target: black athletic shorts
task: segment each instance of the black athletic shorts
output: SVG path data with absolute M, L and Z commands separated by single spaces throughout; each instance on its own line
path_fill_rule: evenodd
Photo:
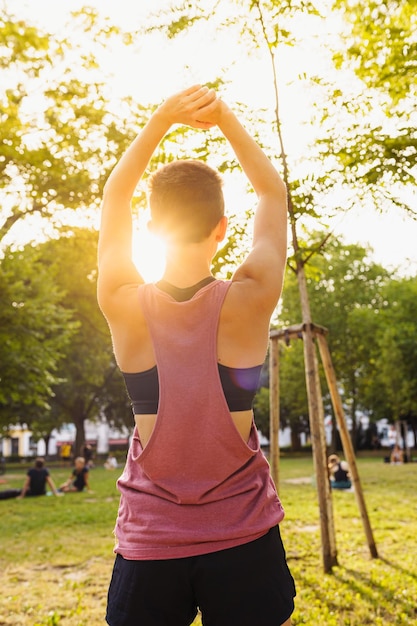
M 255 541 L 236 547 L 208 554 L 177 559 L 148 561 L 126 560 L 117 554 L 108 594 L 108 602 L 106 619 L 109 626 L 190 626 L 200 608 L 203 626 L 279 626 L 289 618 L 294 608 L 295 585 L 288 568 L 278 526 L 274 527 L 267 534 Z

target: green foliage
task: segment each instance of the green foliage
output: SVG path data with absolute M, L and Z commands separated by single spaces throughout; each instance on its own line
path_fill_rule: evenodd
M 388 93 L 392 102 L 396 105 L 400 100 L 411 98 L 416 89 L 415 76 L 417 65 L 417 47 L 414 36 L 417 27 L 416 4 L 414 0 L 387 0 L 383 2 L 373 0 L 365 4 L 358 2 L 347 2 L 343 0 L 337 0 L 336 6 L 344 11 L 351 30 L 347 37 L 347 46 L 344 54 L 339 57 L 339 66 L 343 60 L 354 60 L 357 75 L 370 87 L 374 87 Z
M 354 422 L 357 411 L 363 411 L 374 419 L 387 418 L 391 420 L 414 416 L 417 399 L 414 371 L 417 364 L 417 351 L 415 338 L 417 334 L 415 304 L 416 300 L 416 279 L 394 279 L 379 265 L 370 261 L 367 250 L 357 245 L 346 245 L 340 240 L 333 238 L 327 241 L 319 254 L 312 257 L 305 269 L 312 314 L 315 323 L 328 329 L 327 339 L 345 409 Z M 307 416 L 302 341 L 291 341 L 290 345 L 280 347 L 280 375 L 282 420 L 286 415 L 291 423 L 305 422 Z M 284 327 L 300 322 L 300 308 L 298 286 L 295 275 L 288 272 L 284 287 L 279 321 Z M 332 411 L 326 383 L 323 379 L 322 387 L 326 409 Z M 310 247 L 314 247 L 314 242 L 324 240 L 324 233 L 312 233 Z
M 104 182 L 111 168 L 155 107 L 139 106 L 130 99 L 125 100 L 121 109 L 129 112 L 129 123 L 116 117 L 104 95 L 105 87 L 99 82 L 95 57 L 83 51 L 76 39 L 61 41 L 1 11 L 0 31 L 8 36 L 7 45 L 0 46 L 0 62 L 9 86 L 0 100 L 2 150 L 0 154 L 0 194 L 6 199 L 0 213 L 0 240 L 20 219 L 37 214 L 58 227 L 61 221 L 68 222 L 68 213 L 62 214 L 61 210 L 72 209 L 80 213 L 98 206 Z M 49 298 L 44 299 L 44 330 L 39 310 L 34 311 L 39 336 L 50 336 L 55 329 L 46 304 L 61 296 L 59 311 L 67 325 L 54 351 L 45 340 L 39 341 L 41 356 L 26 342 L 28 350 L 20 350 L 10 316 L 4 320 L 4 351 L 1 400 L 5 407 L 4 424 L 23 419 L 32 426 L 35 438 L 48 436 L 52 428 L 66 421 L 77 424 L 77 447 L 82 446 L 84 421 L 103 415 L 114 425 L 131 424 L 132 417 L 123 381 L 114 361 L 109 331 L 96 302 L 96 235 L 76 228 L 37 247 L 40 271 Z M 211 146 L 225 146 L 225 141 L 215 134 L 201 133 L 183 127 L 172 130 L 150 165 L 152 169 L 175 158 L 197 158 L 206 160 Z M 84 28 L 99 46 L 111 37 L 120 35 L 119 29 L 101 23 L 95 10 L 86 9 L 74 15 L 73 26 Z M 240 235 L 236 228 L 215 265 L 216 271 L 220 271 L 230 257 Z M 135 211 L 145 206 L 145 194 L 139 190 L 134 200 Z M 15 307 L 20 306 L 22 297 L 13 295 L 19 286 L 17 281 L 9 298 Z M 4 271 L 11 266 L 17 256 L 4 261 Z M 20 381 L 22 371 L 26 371 L 27 382 Z M 227 161 L 219 154 L 220 168 Z M 23 275 L 22 269 L 16 264 L 15 271 Z M 35 299 L 31 308 L 40 307 Z M 37 100 L 32 107 L 33 93 Z
M 56 423 L 73 423 L 77 426 L 76 449 L 80 450 L 84 442 L 84 423 L 87 419 L 94 420 L 102 414 L 107 415 L 109 420 L 119 425 L 132 423 L 132 416 L 122 378 L 117 369 L 113 354 L 110 335 L 107 324 L 97 304 L 96 286 L 97 272 L 96 265 L 98 232 L 81 228 L 62 231 L 60 239 L 48 241 L 41 246 L 43 261 L 48 267 L 56 283 L 65 293 L 64 306 L 73 312 L 73 318 L 77 323 L 77 330 L 70 343 L 63 352 L 59 370 L 61 381 L 53 388 L 54 394 L 50 401 L 51 409 L 50 419 Z
M 361 197 L 371 198 L 379 210 L 398 206 L 405 211 L 415 214 L 415 210 L 404 191 L 416 182 L 417 148 L 417 138 L 415 130 L 403 117 L 394 131 L 386 122 L 383 126 L 372 121 L 372 110 L 374 103 L 369 99 L 366 105 L 368 110 L 366 122 L 355 124 L 351 117 L 342 122 L 337 114 L 331 120 L 331 125 L 341 124 L 341 132 L 335 133 L 332 128 L 318 143 L 322 150 L 323 158 L 330 153 L 339 161 L 341 169 L 336 179 L 343 179 L 356 188 L 356 204 Z M 337 97 L 338 107 L 343 109 L 345 96 Z
M 336 0 L 335 7 L 342 11 L 345 22 L 339 48 L 333 51 L 335 67 L 344 72 L 354 71 L 359 81 L 352 80 L 356 87 L 330 90 L 329 103 L 322 115 L 323 127 L 322 154 L 333 153 L 341 164 L 341 175 L 372 197 L 376 207 L 385 208 L 398 204 L 402 209 L 415 214 L 415 208 L 404 190 L 416 183 L 417 149 L 417 133 L 414 114 L 414 105 L 416 93 L 415 71 L 417 64 L 417 47 L 415 41 L 417 22 L 414 1 L 404 0 L 372 1 L 365 4 L 355 1 Z
M 408 279 L 390 281 L 384 290 L 384 305 L 379 317 L 378 331 L 376 337 L 377 345 L 380 356 L 379 366 L 375 377 L 375 386 L 372 391 L 375 396 L 377 384 L 384 389 L 385 404 L 389 408 L 391 416 L 395 419 L 417 418 L 416 412 L 417 398 L 417 383 L 415 375 L 417 360 L 417 309 L 417 277 Z
M 291 46 L 296 41 L 289 27 L 289 21 L 300 13 L 319 15 L 319 11 L 313 2 L 306 0 L 289 0 L 285 2 L 250 0 L 233 0 L 221 3 L 217 0 L 211 0 L 211 2 L 184 2 L 180 4 L 172 2 L 169 6 L 160 11 L 155 12 L 149 19 L 150 26 L 145 27 L 144 32 L 151 32 L 156 29 L 165 33 L 169 39 L 182 36 L 193 28 L 205 26 L 207 22 L 214 23 L 217 30 L 237 31 L 242 41 L 258 49 L 263 39 L 271 50 L 276 48 L 278 44 L 284 42 Z
M 61 288 L 55 284 L 52 277 L 43 263 L 38 249 L 27 246 L 21 250 L 16 251 L 6 250 L 5 255 L 0 265 L 0 381 L 0 424 L 4 427 L 16 423 L 29 423 L 48 411 L 52 388 L 60 380 L 59 367 L 63 352 L 76 332 L 77 325 L 72 321 L 72 310 L 64 308 L 63 303 L 64 294 Z
M 21 251 L 7 251 L 0 265 L 0 292 L 1 296 L 0 319 L 0 426 L 6 430 L 10 424 L 25 423 L 31 428 L 35 439 L 47 438 L 53 429 L 64 423 L 75 423 L 77 427 L 77 448 L 84 444 L 84 420 L 105 416 L 110 423 L 119 426 L 132 424 L 132 415 L 123 381 L 114 359 L 109 330 L 97 303 L 96 284 L 97 232 L 86 229 L 63 230 L 60 237 L 35 246 L 26 245 Z
M 253 406 L 255 419 L 257 427 L 262 433 L 265 436 L 269 438 L 270 410 L 270 399 L 269 388 L 261 387 L 257 393 L 255 397 Z
M 15 223 L 27 216 L 36 214 L 53 222 L 59 220 L 59 211 L 63 209 L 84 210 L 98 205 L 103 185 L 115 160 L 131 137 L 128 131 L 120 132 L 121 127 L 132 128 L 113 114 L 104 94 L 106 87 L 99 82 L 97 72 L 98 63 L 92 55 L 85 55 L 82 44 L 75 41 L 63 41 L 15 18 L 0 9 L 0 30 L 1 40 L 8 43 L 0 46 L 0 67 L 4 89 L 0 98 L 0 142 L 2 146 L 0 157 L 0 192 L 7 201 L 3 203 L 0 215 L 0 240 L 8 233 Z M 91 29 L 97 19 L 97 15 L 81 13 L 74 19 L 80 23 L 88 17 Z M 135 122 L 140 122 L 140 111 L 137 107 L 130 113 Z M 117 29 L 109 28 L 104 34 L 107 37 L 120 34 Z M 97 36 L 96 45 L 103 37 L 103 30 L 96 24 Z
M 281 344 L 279 353 L 280 363 L 280 372 L 279 376 L 280 392 L 280 421 L 283 426 L 290 426 L 293 433 L 293 441 L 295 433 L 305 432 L 309 433 L 309 419 L 307 397 L 304 362 L 303 343 L 301 339 L 299 340 L 294 340 L 288 343 Z
M 21 20 L 16 20 L 12 18 L 4 11 L 0 15 L 0 29 L 2 45 L 1 44 L 0 68 L 16 71 L 17 67 L 16 62 L 17 59 L 25 65 L 25 70 L 29 76 L 38 76 L 40 71 L 44 69 L 49 60 L 48 52 L 50 47 L 50 40 L 48 35 L 44 33 L 40 33 L 35 27 L 28 25 Z
M 339 209 L 358 203 L 370 190 L 379 210 L 396 204 L 414 210 L 392 184 L 409 188 L 415 180 L 417 145 L 411 105 L 415 92 L 414 2 L 400 0 L 378 3 L 337 2 L 350 22 L 347 44 L 334 53 L 337 66 L 344 69 L 350 62 L 363 84 L 353 94 L 339 83 L 331 86 L 332 98 L 320 112 L 324 136 L 305 176 L 291 170 L 282 141 L 278 82 L 279 72 L 276 55 L 282 44 L 292 46 L 302 34 L 299 18 L 320 14 L 314 4 L 306 1 L 267 2 L 236 0 L 172 4 L 157 15 L 150 15 L 142 31 L 162 30 L 170 38 L 179 37 L 198 27 L 227 32 L 229 39 L 238 42 L 240 54 L 257 55 L 264 49 L 271 62 L 271 82 L 276 94 L 276 111 L 253 112 L 252 118 L 261 139 L 277 144 L 271 151 L 281 160 L 290 195 L 291 222 L 295 254 L 291 262 L 294 269 L 319 253 L 329 234 L 299 242 L 295 227 L 306 217 L 318 220 L 328 206 Z M 0 10 L 0 65 L 5 88 L 0 98 L 0 189 L 7 202 L 2 203 L 0 237 L 7 233 L 17 220 L 36 213 L 59 223 L 60 208 L 83 209 L 97 206 L 104 181 L 115 161 L 154 107 L 139 107 L 130 100 L 123 102 L 131 122 L 120 121 L 111 111 L 98 73 L 99 63 L 91 51 L 82 49 L 75 39 L 62 41 Z M 344 268 L 329 272 L 327 252 L 307 267 L 315 321 L 330 327 L 332 353 L 353 411 L 355 406 L 371 407 L 375 415 L 405 414 L 413 402 L 414 387 L 408 374 L 402 383 L 399 374 L 407 358 L 414 365 L 414 353 L 408 347 L 414 327 L 401 320 L 402 332 L 380 328 L 371 293 L 381 294 L 378 278 L 351 249 L 348 253 L 335 246 L 331 257 L 343 252 Z M 107 347 L 98 338 L 103 328 L 93 312 L 93 279 L 90 275 L 89 296 L 83 300 L 61 272 L 56 274 L 58 284 L 69 294 L 66 305 L 79 324 L 78 340 L 73 342 L 73 354 L 65 350 L 66 365 L 60 369 L 61 384 L 51 377 L 52 362 L 43 383 L 41 406 L 53 385 L 56 396 L 48 420 L 97 414 L 99 404 L 111 421 L 124 414 L 123 403 L 119 404 L 121 382 Z M 215 131 L 197 137 L 186 128 L 172 130 L 151 167 L 180 156 L 217 160 L 220 171 L 230 171 L 234 164 Z M 289 372 L 287 398 L 282 417 L 294 424 L 305 421 L 305 397 L 303 368 L 297 373 L 299 350 L 290 346 L 282 350 Z M 113 25 L 101 21 L 97 12 L 88 7 L 74 15 L 73 23 L 84 30 L 99 48 L 116 37 L 130 38 Z M 232 225 L 231 236 L 216 257 L 214 268 L 229 278 L 237 258 L 236 245 L 249 245 L 245 225 Z M 302 316 L 294 283 L 292 300 L 286 321 L 301 320 Z M 391 380 L 389 408 L 382 400 L 378 385 L 385 389 Z M 76 274 L 86 286 L 78 263 L 84 251 L 74 249 Z M 33 93 L 41 104 L 36 113 L 30 112 Z M 77 390 L 78 404 L 67 405 L 73 389 Z M 390 376 L 390 366 L 395 360 L 398 382 Z M 136 209 L 144 205 L 145 197 L 138 191 Z M 22 351 L 18 367 L 26 365 L 29 356 Z M 381 366 L 381 354 L 391 355 L 384 370 Z M 212 81 L 222 92 L 224 77 Z M 369 339 L 378 331 L 378 343 L 371 347 Z M 89 343 L 96 357 L 82 351 Z M 401 395 L 401 407 L 393 401 Z M 271 128 L 278 134 L 271 140 Z

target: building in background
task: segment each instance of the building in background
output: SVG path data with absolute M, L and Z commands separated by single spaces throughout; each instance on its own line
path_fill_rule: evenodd
M 34 457 L 38 456 L 51 457 L 61 457 L 63 449 L 68 446 L 74 447 L 76 431 L 75 425 L 67 424 L 58 429 L 53 429 L 48 444 L 48 451 L 44 440 L 34 441 L 32 431 L 25 426 L 12 426 L 9 430 L 9 436 L 0 438 L 0 455 L 6 458 L 13 457 Z M 128 449 L 131 433 L 127 428 L 117 429 L 110 426 L 105 420 L 94 422 L 85 421 L 85 443 L 92 446 L 96 454 L 105 455 L 112 451 Z

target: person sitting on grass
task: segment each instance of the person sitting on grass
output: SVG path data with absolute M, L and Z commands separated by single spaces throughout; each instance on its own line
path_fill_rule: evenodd
M 89 469 L 85 462 L 84 457 L 77 457 L 74 462 L 74 468 L 70 476 L 66 482 L 60 486 L 59 491 L 66 493 L 69 492 L 80 492 L 86 490 L 90 493 L 89 480 L 88 482 Z
M 46 495 L 46 485 L 48 485 L 54 495 L 59 495 L 54 483 L 49 473 L 49 471 L 45 466 L 45 460 L 41 457 L 37 457 L 34 464 L 34 467 L 28 470 L 25 482 L 22 489 L 10 489 L 0 492 L 0 499 L 21 498 L 32 496 L 37 496 Z
M 341 461 L 336 454 L 331 454 L 328 459 L 328 469 L 329 469 L 331 485 L 332 489 L 350 489 L 352 485 L 349 472 L 349 467 L 346 461 Z
M 110 470 L 117 469 L 118 465 L 117 459 L 116 458 L 113 454 L 109 454 L 108 458 L 107 459 L 104 464 L 104 467 L 108 470 Z
M 390 455 L 390 463 L 393 464 L 402 464 L 404 461 L 404 454 L 402 449 L 398 443 L 396 443 L 393 448 Z

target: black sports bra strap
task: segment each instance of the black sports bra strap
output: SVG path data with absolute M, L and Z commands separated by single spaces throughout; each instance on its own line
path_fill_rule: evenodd
M 183 302 L 189 300 L 201 289 L 215 280 L 217 280 L 212 276 L 208 276 L 197 283 L 193 285 L 188 287 L 182 288 L 177 287 L 166 281 L 162 279 L 155 284 L 160 290 L 165 292 L 179 302 Z

